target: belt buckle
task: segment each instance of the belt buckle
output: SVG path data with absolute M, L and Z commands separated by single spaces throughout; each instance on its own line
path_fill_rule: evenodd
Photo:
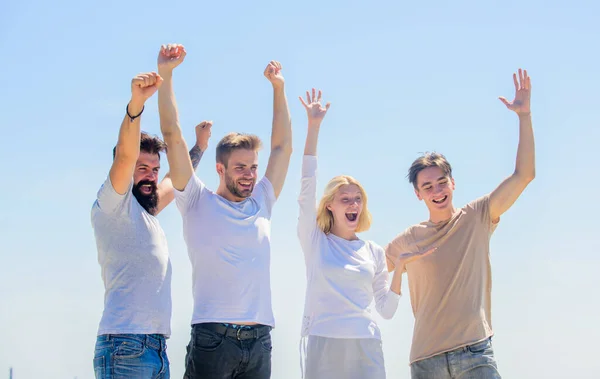
M 239 342 L 241 340 L 241 336 L 242 328 L 238 328 L 236 334 L 236 338 Z

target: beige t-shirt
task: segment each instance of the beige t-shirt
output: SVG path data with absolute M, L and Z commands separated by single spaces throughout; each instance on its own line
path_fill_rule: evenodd
M 386 255 L 394 261 L 399 254 L 407 252 L 424 252 L 437 247 L 433 253 L 406 265 L 412 305 L 415 321 L 410 358 L 410 363 L 420 360 L 486 339 L 493 334 L 491 319 L 491 268 L 489 256 L 489 244 L 490 238 L 497 224 L 492 222 L 489 211 L 489 194 L 457 210 L 450 219 L 439 223 L 425 222 L 410 227 L 394 239 L 386 248 Z

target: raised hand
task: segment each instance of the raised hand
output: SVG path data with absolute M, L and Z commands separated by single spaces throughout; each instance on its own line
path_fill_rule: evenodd
M 316 91 L 314 87 L 312 90 L 312 97 L 309 92 L 310 91 L 306 91 L 306 103 L 301 96 L 299 98 L 302 104 L 306 108 L 309 124 L 314 123 L 320 123 L 325 116 L 330 106 L 329 101 L 324 108 L 321 104 L 322 93 L 320 89 L 318 92 L 318 95 L 316 95 Z
M 186 55 L 186 51 L 183 45 L 179 44 L 170 44 L 166 45 L 162 45 L 157 60 L 159 72 L 166 71 L 171 71 L 175 68 L 182 63 Z
M 267 66 L 264 71 L 264 76 L 270 81 L 274 88 L 282 88 L 284 85 L 284 78 L 281 72 L 283 66 L 277 61 L 271 61 Z
M 516 91 L 514 100 L 510 103 L 505 97 L 499 97 L 500 100 L 506 105 L 508 109 L 513 111 L 520 115 L 526 115 L 530 113 L 530 104 L 531 82 L 526 70 L 518 69 L 518 79 L 516 73 L 513 74 L 513 79 Z
M 139 74 L 133 78 L 131 82 L 132 100 L 133 103 L 141 104 L 143 105 L 147 99 L 151 97 L 159 88 L 163 81 L 161 76 L 154 72 L 144 73 Z
M 202 151 L 202 152 L 206 151 L 208 146 L 208 142 L 211 136 L 211 130 L 213 123 L 212 121 L 203 121 L 195 127 L 196 137 L 196 144 Z

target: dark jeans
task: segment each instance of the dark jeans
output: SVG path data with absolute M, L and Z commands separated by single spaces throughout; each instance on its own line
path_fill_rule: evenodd
M 253 326 L 249 329 L 235 329 L 219 323 L 201 323 L 192 326 L 191 339 L 187 347 L 184 379 L 269 379 L 271 374 L 271 354 L 272 346 L 270 333 L 271 327 L 262 325 Z

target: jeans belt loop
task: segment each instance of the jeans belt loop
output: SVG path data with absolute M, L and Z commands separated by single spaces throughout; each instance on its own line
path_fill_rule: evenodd
M 239 342 L 241 340 L 241 336 L 242 328 L 238 328 L 236 334 L 236 338 Z

